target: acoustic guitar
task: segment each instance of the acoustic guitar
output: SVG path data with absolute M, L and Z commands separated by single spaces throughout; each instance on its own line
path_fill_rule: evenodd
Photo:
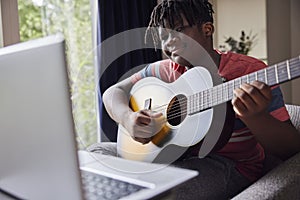
M 190 147 L 200 143 L 199 152 L 199 157 L 204 157 L 214 149 L 216 145 L 220 143 L 220 139 L 224 140 L 223 134 L 224 124 L 226 125 L 226 114 L 228 111 L 228 103 L 233 97 L 233 91 L 243 83 L 250 83 L 256 80 L 261 81 L 271 86 L 285 82 L 296 78 L 300 76 L 300 56 L 299 56 L 243 76 L 215 86 L 211 75 L 209 71 L 202 67 L 195 67 L 187 71 L 174 82 L 170 83 L 166 83 L 155 77 L 147 77 L 137 82 L 130 91 L 130 105 L 133 110 L 136 111 L 146 108 L 155 111 L 162 112 L 167 121 L 163 128 L 152 139 L 149 143 L 143 144 L 134 140 L 123 126 L 119 125 L 118 130 L 117 149 L 120 156 L 127 159 L 150 162 L 169 163 L 176 160 Z M 226 141 L 221 142 L 224 146 L 230 137 L 230 134 Z

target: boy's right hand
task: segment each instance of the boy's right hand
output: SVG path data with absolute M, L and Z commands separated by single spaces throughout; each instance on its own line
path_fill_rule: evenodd
M 152 137 L 160 131 L 166 122 L 166 120 L 162 113 L 152 112 L 154 111 L 148 110 L 143 110 L 136 112 L 132 112 L 129 116 L 129 118 L 125 127 L 133 139 L 143 144 L 145 144 L 151 141 Z

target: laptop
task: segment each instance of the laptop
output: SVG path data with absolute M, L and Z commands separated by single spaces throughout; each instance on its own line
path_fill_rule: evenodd
M 68 74 L 65 55 L 65 43 L 62 35 L 58 34 L 6 47 L 0 49 L 0 163 L 0 194 L 10 199 L 51 200 L 70 199 L 74 200 L 89 199 L 134 199 L 151 199 L 163 194 L 173 188 L 196 176 L 198 172 L 191 170 L 183 169 L 165 165 L 125 160 L 121 158 L 96 154 L 77 149 L 76 137 L 72 112 Z M 115 192 L 125 196 L 115 196 L 112 190 L 108 192 L 98 188 L 107 188 L 111 184 Z M 118 190 L 129 186 L 130 192 Z M 96 189 L 91 186 L 97 185 Z

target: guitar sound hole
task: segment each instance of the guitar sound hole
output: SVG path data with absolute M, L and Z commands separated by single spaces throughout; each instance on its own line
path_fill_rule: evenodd
M 183 95 L 177 95 L 177 96 L 173 98 L 168 106 L 167 113 L 167 119 L 170 125 L 171 124 L 172 126 L 176 126 L 180 124 L 185 118 L 187 114 L 187 98 Z

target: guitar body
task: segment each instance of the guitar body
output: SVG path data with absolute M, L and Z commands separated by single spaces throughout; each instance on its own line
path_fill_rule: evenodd
M 157 78 L 153 77 L 144 78 L 136 83 L 131 90 L 130 94 L 131 96 L 130 103 L 131 108 L 135 111 L 144 109 L 145 102 L 150 99 L 151 101 L 151 110 L 158 110 L 163 113 L 167 120 L 165 127 L 147 144 L 143 144 L 134 140 L 130 135 L 125 128 L 119 124 L 117 146 L 118 154 L 123 158 L 127 159 L 150 162 L 169 163 L 178 159 L 188 148 L 197 144 L 201 141 L 201 146 L 199 146 L 199 157 L 204 157 L 213 150 L 217 143 L 224 127 L 227 109 L 226 103 L 215 106 L 200 112 L 187 114 L 187 110 L 191 109 L 189 105 L 198 104 L 193 102 L 185 103 L 190 100 L 187 97 L 212 87 L 216 84 L 220 83 L 222 79 L 218 79 L 218 83 L 214 83 L 216 78 L 212 77 L 208 70 L 202 67 L 195 67 L 189 70 L 173 83 L 166 83 Z M 180 112 L 174 120 L 173 111 L 177 109 L 178 105 L 181 107 Z

